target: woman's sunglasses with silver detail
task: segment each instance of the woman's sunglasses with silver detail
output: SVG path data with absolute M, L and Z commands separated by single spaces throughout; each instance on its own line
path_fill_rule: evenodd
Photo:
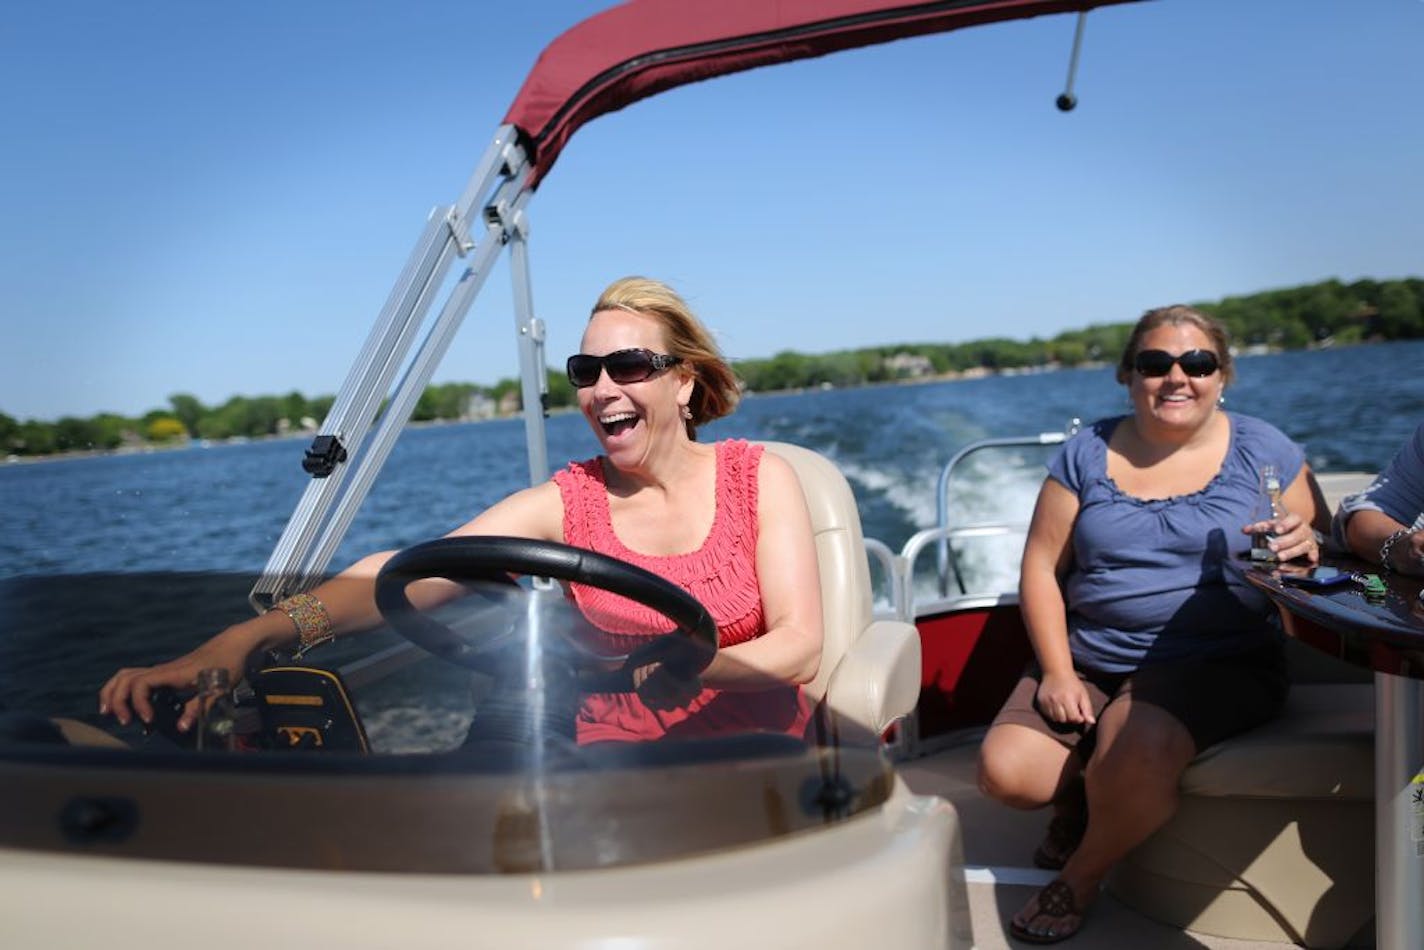
M 654 353 L 644 348 L 620 349 L 603 356 L 596 356 L 580 353 L 568 358 L 566 368 L 568 379 L 575 388 L 584 388 L 596 384 L 602 370 L 606 370 L 611 380 L 620 385 L 640 382 L 648 379 L 655 373 L 680 363 L 682 359 L 676 356 Z
M 1148 378 L 1160 378 L 1169 374 L 1174 364 L 1179 365 L 1188 377 L 1201 378 L 1214 374 L 1220 367 L 1217 355 L 1210 350 L 1194 349 L 1175 356 L 1163 350 L 1153 349 L 1138 352 L 1134 358 L 1134 368 L 1142 376 Z

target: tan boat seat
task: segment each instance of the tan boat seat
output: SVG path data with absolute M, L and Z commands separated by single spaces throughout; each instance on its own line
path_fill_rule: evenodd
M 1192 931 L 1237 939 L 1293 943 L 1309 947 L 1340 947 L 1370 933 L 1374 898 L 1373 795 L 1373 685 L 1357 683 L 1295 683 L 1283 715 L 1265 726 L 1205 750 L 1183 774 L 1180 807 L 1171 820 L 1116 867 L 1107 884 L 1116 897 L 1149 917 Z
M 765 442 L 766 448 L 789 463 L 797 475 L 807 500 L 818 557 L 824 626 L 824 644 L 820 670 L 805 692 L 820 704 L 828 726 L 841 738 L 873 739 L 915 708 L 920 688 L 920 645 L 916 628 L 907 622 L 872 619 L 873 594 L 858 509 L 849 485 L 835 464 L 811 450 L 785 443 Z
M 129 749 L 129 745 L 122 740 L 99 728 L 79 720 L 67 718 L 55 718 L 53 722 L 69 744 L 77 746 Z

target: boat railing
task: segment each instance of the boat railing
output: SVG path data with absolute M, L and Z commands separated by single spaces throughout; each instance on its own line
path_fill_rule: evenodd
M 941 597 L 950 597 L 946 573 L 953 577 L 958 596 L 970 594 L 954 552 L 953 541 L 1026 534 L 1027 522 L 1012 522 L 994 523 L 984 522 L 964 526 L 944 526 L 918 531 L 908 539 L 898 555 L 889 553 L 890 549 L 881 542 L 874 541 L 887 555 L 877 555 L 889 580 L 888 600 L 891 613 L 895 618 L 913 622 L 918 598 L 914 586 L 915 566 L 923 552 L 932 545 L 945 545 L 949 552 L 938 575 L 938 590 Z M 868 553 L 872 542 L 867 541 Z
M 995 537 L 1027 536 L 1028 519 L 1016 517 L 1018 513 L 981 520 L 957 522 L 950 492 L 957 474 L 970 458 L 985 452 L 1059 445 L 1079 429 L 1080 423 L 1075 417 L 1062 432 L 1043 432 L 1032 436 L 981 439 L 966 446 L 951 457 L 940 472 L 936 489 L 936 525 L 913 534 L 896 554 L 880 540 L 866 538 L 867 554 L 873 564 L 878 564 L 884 579 L 884 593 L 876 602 L 888 605 L 888 615 L 913 622 L 916 609 L 917 594 L 915 586 L 916 566 L 922 554 L 932 546 L 935 553 L 934 589 L 940 599 L 971 594 L 962 557 L 964 542 Z
M 970 444 L 952 456 L 941 471 L 936 492 L 937 524 L 940 529 L 947 529 L 951 523 L 951 517 L 949 493 L 955 471 L 970 457 L 980 452 L 1010 448 L 1045 446 L 1060 444 L 1077 431 L 1081 424 L 1079 419 L 1073 418 L 1064 431 L 1040 433 L 1036 436 L 983 439 Z M 966 593 L 961 572 L 955 563 L 955 554 L 950 541 L 952 534 L 946 533 L 937 539 L 936 560 L 938 591 L 941 597 L 949 596 L 949 578 L 952 572 L 961 593 Z M 963 531 L 981 528 L 997 530 L 1006 526 L 993 522 L 957 526 Z M 1021 530 L 1026 530 L 1026 523 Z

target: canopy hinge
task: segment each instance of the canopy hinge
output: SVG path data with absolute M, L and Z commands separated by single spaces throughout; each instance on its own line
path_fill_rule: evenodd
M 457 252 L 460 257 L 465 257 L 475 246 L 469 235 L 463 219 L 455 208 L 447 208 L 444 218 L 446 224 L 455 243 Z
M 529 235 L 528 219 L 522 209 L 514 209 L 510 200 L 501 197 L 486 206 L 484 212 L 487 224 L 491 227 L 498 229 L 502 243 L 507 243 L 516 236 L 521 240 L 527 240 Z

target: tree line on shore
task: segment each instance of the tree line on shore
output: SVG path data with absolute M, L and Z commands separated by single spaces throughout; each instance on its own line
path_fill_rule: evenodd
M 1116 360 L 1133 325 L 1126 321 L 1065 331 L 1049 339 L 988 338 L 962 343 L 895 344 L 818 354 L 785 351 L 769 358 L 737 360 L 734 367 L 749 391 L 774 391 L 828 386 L 843 387 L 907 379 L 1073 366 Z M 106 412 L 88 418 L 64 417 L 54 421 L 19 421 L 0 411 L 0 455 L 29 456 L 170 444 L 192 439 L 217 440 L 261 437 L 314 430 L 334 402 L 330 394 L 308 398 L 296 390 L 283 396 L 232 397 L 220 405 L 208 406 L 189 393 L 171 395 L 166 405 L 134 418 Z M 1368 278 L 1347 284 L 1336 280 L 1195 304 L 1223 322 L 1238 347 L 1291 349 L 1372 341 L 1424 338 L 1424 278 L 1377 281 Z M 519 412 L 519 380 L 505 378 L 492 386 L 464 383 L 435 384 L 425 389 L 411 417 L 418 421 L 477 419 Z M 575 393 L 562 372 L 549 371 L 547 405 L 552 408 L 576 405 Z

